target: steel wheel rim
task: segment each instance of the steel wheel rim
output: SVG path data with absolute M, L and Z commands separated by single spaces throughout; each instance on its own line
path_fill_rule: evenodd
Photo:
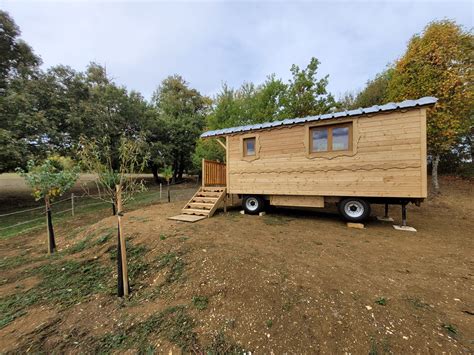
M 364 213 L 364 207 L 362 203 L 358 201 L 351 201 L 347 203 L 346 203 L 344 207 L 344 210 L 347 216 L 354 218 L 358 218 L 362 216 Z
M 246 200 L 246 208 L 250 211 L 256 211 L 258 208 L 259 203 L 257 199 L 255 197 L 251 197 Z

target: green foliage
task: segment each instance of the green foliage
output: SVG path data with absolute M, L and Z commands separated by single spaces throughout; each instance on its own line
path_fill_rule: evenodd
M 375 302 L 376 304 L 384 306 L 386 305 L 387 301 L 384 297 L 382 297 L 378 298 Z
M 150 166 L 156 177 L 159 167 L 171 166 L 173 172 L 172 179 L 181 179 L 184 172 L 192 168 L 192 154 L 195 148 L 196 142 L 204 127 L 204 118 L 211 103 L 210 99 L 203 96 L 196 90 L 189 87 L 188 83 L 180 76 L 175 75 L 165 78 L 153 95 L 152 102 L 155 113 L 149 117 L 145 123 L 144 127 L 147 132 L 147 141 L 150 146 Z
M 32 188 L 34 196 L 36 200 L 43 199 L 50 201 L 57 197 L 62 195 L 74 185 L 78 178 L 79 171 L 77 167 L 72 168 L 62 161 L 54 158 L 46 159 L 41 165 L 36 165 L 34 161 L 29 161 L 27 165 L 28 172 L 26 172 L 20 169 L 18 171 L 21 176 L 25 178 L 26 184 Z
M 173 170 L 171 166 L 166 166 L 161 172 L 161 174 L 165 180 L 169 183 L 171 179 L 173 176 Z
M 19 38 L 21 33 L 19 28 L 11 17 L 7 12 L 0 10 L 0 92 L 7 88 L 10 80 L 15 77 L 24 77 L 33 74 L 37 67 L 41 62 L 40 58 L 36 56 L 30 46 L 25 42 Z
M 293 118 L 326 113 L 337 106 L 333 96 L 327 92 L 328 76 L 318 79 L 317 72 L 320 63 L 316 58 L 312 58 L 306 68 L 301 69 L 294 64 L 291 69 L 292 78 L 286 83 L 272 75 L 268 76 L 263 84 L 257 86 L 251 83 L 245 83 L 238 89 L 233 89 L 224 84 L 221 90 L 216 96 L 212 110 L 206 118 L 206 129 L 215 129 L 280 120 L 286 118 Z M 224 161 L 225 152 L 219 144 L 210 140 L 198 143 L 193 158 L 193 164 L 196 170 L 201 170 L 201 158 Z
M 315 77 L 320 63 L 318 59 L 313 57 L 308 65 L 305 69 L 300 69 L 297 65 L 293 65 L 291 69 L 292 77 L 289 82 L 286 92 L 283 98 L 283 116 L 290 118 L 302 117 L 327 113 L 331 108 L 335 106 L 335 101 L 332 95 L 327 92 L 328 75 L 319 80 Z
M 388 86 L 392 76 L 393 68 L 389 67 L 384 71 L 376 75 L 374 79 L 368 81 L 364 89 L 355 95 L 348 92 L 339 102 L 339 108 L 348 110 L 363 107 L 369 107 L 375 105 L 382 105 L 388 101 Z
M 216 140 L 212 139 L 208 139 L 204 140 L 198 140 L 195 150 L 192 156 L 192 160 L 193 166 L 196 171 L 200 171 L 202 167 L 202 159 L 205 159 L 217 161 L 221 161 L 221 162 L 225 161 L 225 150 Z

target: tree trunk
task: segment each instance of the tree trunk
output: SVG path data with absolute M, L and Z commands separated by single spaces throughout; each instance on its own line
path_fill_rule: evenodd
M 51 206 L 50 203 L 49 198 L 45 198 L 46 212 L 47 227 L 48 243 L 48 254 L 52 254 L 56 249 L 56 245 L 55 240 L 53 227 L 52 220 Z
M 156 164 L 152 164 L 151 166 L 151 170 L 154 178 L 155 183 L 158 184 L 160 183 L 158 172 L 158 166 Z
M 117 218 L 117 223 L 118 227 L 117 234 L 117 273 L 118 277 L 117 290 L 117 295 L 120 297 L 129 295 L 130 291 L 128 275 L 128 271 L 126 251 L 126 245 L 125 236 L 122 230 L 122 224 L 121 218 L 123 214 L 122 196 L 122 188 L 120 185 L 116 185 L 116 196 Z
M 167 188 L 167 193 L 168 203 L 171 202 L 170 193 L 170 183 L 168 179 Z
M 432 184 L 434 193 L 437 194 L 440 192 L 438 177 L 438 167 L 440 159 L 440 155 L 439 154 L 435 154 L 437 155 L 434 155 L 432 165 Z
M 183 177 L 184 169 L 185 166 L 184 162 L 184 158 L 182 157 L 181 156 L 180 163 L 178 171 L 178 181 L 182 181 Z

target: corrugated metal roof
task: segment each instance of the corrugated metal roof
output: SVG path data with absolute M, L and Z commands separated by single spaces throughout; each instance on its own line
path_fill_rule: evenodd
M 399 109 L 406 109 L 435 104 L 438 99 L 434 97 L 425 97 L 415 100 L 407 100 L 396 103 L 389 103 L 379 106 L 375 105 L 367 108 L 359 108 L 354 110 L 331 113 L 315 116 L 311 116 L 303 118 L 287 119 L 280 121 L 269 122 L 243 126 L 233 127 L 205 132 L 201 134 L 201 138 L 226 135 L 235 133 L 253 131 L 268 128 L 297 124 L 308 122 L 330 119 L 335 119 L 374 113 L 391 111 Z

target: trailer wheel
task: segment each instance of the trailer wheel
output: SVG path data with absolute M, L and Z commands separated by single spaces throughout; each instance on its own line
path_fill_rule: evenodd
M 258 196 L 245 196 L 242 202 L 242 206 L 245 211 L 245 213 L 250 214 L 257 214 L 262 211 L 263 211 L 265 204 L 265 203 L 264 199 Z
M 371 211 L 370 204 L 366 201 L 362 199 L 356 198 L 346 198 L 339 202 L 338 206 L 339 212 L 344 219 L 351 222 L 361 222 L 365 220 L 369 217 Z

